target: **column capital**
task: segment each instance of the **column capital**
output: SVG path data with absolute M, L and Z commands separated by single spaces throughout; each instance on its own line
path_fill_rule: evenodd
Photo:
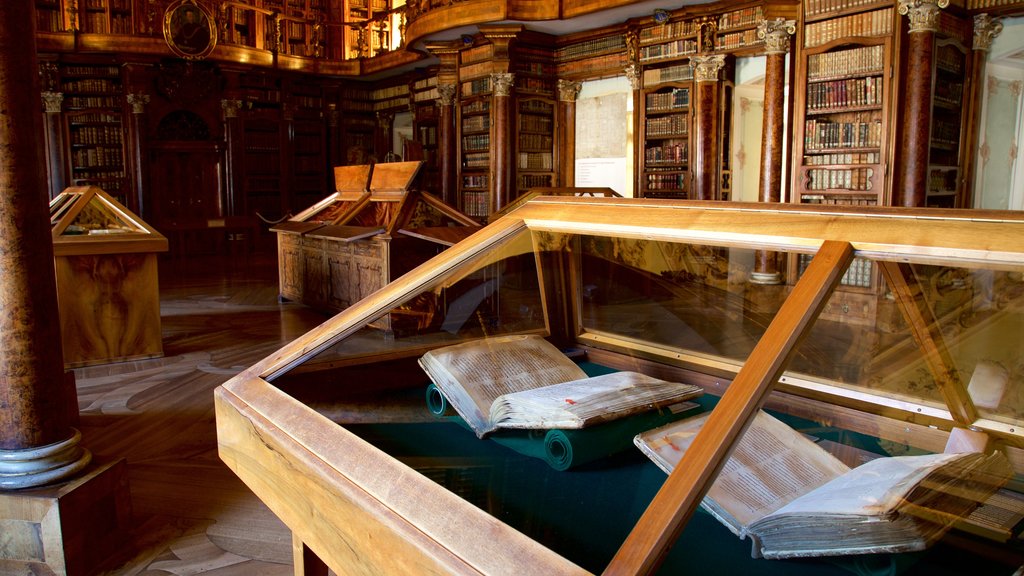
M 769 55 L 774 54 L 784 54 L 788 52 L 790 43 L 790 37 L 796 32 L 796 24 L 795 20 L 787 20 L 781 17 L 774 20 L 764 20 L 759 23 L 757 29 L 757 37 L 765 41 L 765 54 Z
M 47 91 L 41 93 L 41 95 L 44 107 L 44 111 L 48 114 L 53 114 L 60 113 L 62 109 L 63 93 L 59 92 L 51 92 Z
M 705 56 L 692 56 L 690 62 L 694 72 L 694 78 L 696 82 L 717 82 L 719 73 L 725 64 L 725 56 L 720 54 L 714 54 Z
M 636 63 L 630 63 L 625 66 L 624 71 L 626 76 L 630 83 L 632 90 L 639 90 L 641 87 L 641 75 L 640 66 Z
M 559 79 L 557 84 L 559 101 L 564 102 L 575 102 L 581 90 L 582 86 L 581 82 L 562 79 Z
M 243 101 L 239 99 L 221 99 L 221 107 L 224 113 L 225 119 L 237 118 L 241 109 L 243 106 Z
M 143 114 L 145 111 L 145 106 L 150 102 L 150 95 L 139 92 L 141 93 L 131 93 L 126 96 L 127 103 L 131 106 L 133 114 Z
M 992 42 L 1003 30 L 1003 24 L 1001 20 L 993 18 L 988 14 L 979 14 L 974 16 L 973 27 L 973 44 L 972 49 L 977 50 L 986 51 L 990 50 Z
M 898 12 L 902 15 L 909 17 L 909 33 L 926 32 L 936 32 L 938 28 L 939 14 L 940 10 L 948 6 L 950 0 L 899 0 L 899 5 Z
M 437 87 L 438 91 L 438 101 L 441 106 L 451 106 L 455 103 L 457 90 L 457 86 L 453 83 L 439 83 Z
M 494 96 L 511 96 L 511 89 L 514 84 L 514 73 L 509 73 L 495 73 L 491 74 L 492 81 L 494 84 Z

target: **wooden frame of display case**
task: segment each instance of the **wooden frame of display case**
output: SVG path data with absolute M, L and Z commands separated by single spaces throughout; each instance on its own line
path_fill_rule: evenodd
M 893 271 L 907 261 L 938 265 L 984 264 L 986 269 L 1024 272 L 1024 217 L 1016 213 L 788 206 L 769 211 L 757 204 L 669 201 L 654 203 L 640 199 L 537 197 L 233 378 L 215 392 L 220 457 L 293 531 L 296 574 L 314 574 L 329 569 L 351 573 L 578 574 L 587 572 L 407 467 L 286 392 L 288 373 L 295 370 L 300 383 L 315 384 L 343 365 L 332 361 L 303 365 L 417 293 L 449 280 L 465 266 L 483 260 L 505 241 L 522 233 L 588 235 L 742 248 L 785 250 L 816 255 L 744 362 L 733 364 L 712 361 L 672 348 L 661 349 L 600 332 L 588 333 L 579 325 L 572 258 L 551 269 L 565 277 L 541 279 L 549 338 L 565 346 L 581 347 L 607 365 L 662 374 L 701 383 L 722 396 L 710 419 L 603 573 L 608 574 L 650 574 L 692 515 L 752 415 L 764 404 L 841 424 L 853 430 L 892 439 L 913 437 L 913 444 L 941 453 L 953 428 L 974 428 L 1000 443 L 1018 474 L 1024 467 L 1024 430 L 979 416 L 958 379 L 937 378 L 947 407 L 927 408 L 805 381 L 787 374 L 787 364 L 855 255 L 875 257 Z M 430 347 L 422 343 L 404 354 L 386 353 L 377 360 L 356 357 L 344 364 L 374 377 L 353 388 L 382 390 L 402 381 L 415 381 L 415 355 Z M 915 340 L 942 352 L 941 336 L 929 330 L 910 286 L 896 287 L 897 297 L 916 324 Z M 946 370 L 941 352 L 928 361 L 932 370 Z

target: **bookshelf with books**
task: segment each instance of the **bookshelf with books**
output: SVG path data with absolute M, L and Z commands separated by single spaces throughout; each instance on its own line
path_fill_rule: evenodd
M 803 50 L 797 52 L 796 85 L 804 87 L 795 96 L 795 135 L 793 148 L 796 164 L 792 202 L 804 204 L 871 206 L 891 204 L 891 184 L 888 172 L 891 160 L 893 77 L 896 23 L 898 16 L 893 3 L 861 0 L 813 0 L 804 4 Z M 877 265 L 856 258 L 821 313 L 822 320 L 855 325 L 872 325 L 891 310 L 891 302 L 885 302 L 883 283 Z M 801 275 L 807 262 L 791 260 L 791 283 Z
M 665 67 L 648 69 L 643 72 L 643 88 L 641 92 L 642 113 L 640 128 L 640 140 L 642 144 L 639 195 L 645 197 L 688 198 L 692 183 L 690 164 L 692 70 L 688 63 Z
M 64 8 L 62 0 L 36 0 L 35 4 L 37 27 L 37 32 L 63 32 L 68 29 L 68 25 L 65 19 L 66 12 Z
M 932 75 L 931 124 L 929 137 L 928 176 L 926 195 L 926 207 L 962 207 L 964 151 L 964 138 L 967 133 L 966 124 L 969 116 L 964 112 L 966 103 L 964 98 L 966 79 L 971 77 L 969 51 L 966 47 L 970 41 L 971 33 L 969 23 L 944 12 L 940 19 L 940 29 L 936 36 L 934 50 L 934 65 Z
M 289 122 L 288 133 L 290 141 L 289 191 L 288 198 L 289 211 L 295 213 L 323 198 L 333 186 L 328 177 L 328 165 L 326 139 L 326 127 L 324 113 L 324 96 L 319 83 L 292 81 L 290 87 L 291 114 L 285 119 Z
M 461 210 L 471 217 L 484 219 L 491 213 L 491 98 L 489 93 L 476 92 L 462 98 L 459 108 L 458 124 L 460 129 L 459 154 L 461 161 L 459 180 Z M 475 80 L 477 87 L 482 89 L 485 84 L 480 80 Z M 463 88 L 467 87 L 468 83 L 464 83 Z
M 130 209 L 138 209 L 131 193 L 130 179 L 126 177 L 125 158 L 123 92 L 123 85 L 120 66 L 113 63 L 90 64 L 68 63 L 60 66 L 61 91 L 64 95 L 63 105 L 69 164 L 69 183 L 74 186 L 94 185 L 102 189 Z
M 796 125 L 799 131 L 794 143 L 794 157 L 798 159 L 793 201 L 800 203 L 829 204 L 879 205 L 888 203 L 886 172 L 889 157 L 891 80 L 887 71 L 891 69 L 895 10 L 891 4 L 852 1 L 846 2 L 828 2 L 835 12 L 820 11 L 822 3 L 812 2 L 805 7 L 804 44 L 797 66 L 797 86 L 805 86 L 796 97 Z M 865 11 L 850 13 L 854 7 Z
M 343 39 L 346 60 L 372 56 L 387 50 L 390 45 L 391 23 L 387 15 L 391 8 L 391 0 L 343 0 L 344 6 L 343 10 L 344 20 L 346 24 Z
M 84 33 L 111 34 L 125 35 L 133 33 L 132 26 L 132 0 L 82 0 L 78 2 L 80 31 Z
M 420 176 L 420 182 L 424 189 L 435 194 L 440 194 L 440 181 L 438 157 L 438 136 L 440 111 L 438 102 L 439 96 L 437 71 L 428 71 L 426 75 L 413 80 L 411 88 L 413 119 L 413 140 L 406 144 L 405 160 L 423 160 Z
M 620 32 L 608 35 L 559 38 L 557 47 L 553 51 L 552 55 L 558 78 L 575 80 L 619 75 L 628 63 L 625 37 Z
M 343 85 L 338 93 L 338 100 L 340 140 L 342 144 L 343 164 L 348 165 L 357 165 L 371 163 L 376 157 L 374 136 L 377 124 L 371 86 L 350 82 Z
M 518 96 L 516 104 L 516 124 L 517 128 L 516 139 L 517 148 L 516 163 L 516 195 L 521 195 L 533 187 L 553 187 L 558 185 L 557 166 L 555 166 L 555 104 L 552 99 L 534 96 Z

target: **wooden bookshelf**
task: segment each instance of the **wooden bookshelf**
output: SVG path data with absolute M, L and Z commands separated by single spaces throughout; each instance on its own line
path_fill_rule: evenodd
M 558 182 L 555 147 L 555 104 L 553 99 L 536 96 L 519 96 L 516 103 L 517 144 L 516 167 L 516 195 L 522 195 L 532 188 L 557 186 Z
M 413 140 L 407 143 L 404 155 L 405 160 L 423 160 L 420 176 L 420 184 L 427 191 L 436 194 L 440 193 L 440 182 L 438 148 L 439 117 L 440 113 L 438 102 L 439 95 L 437 70 L 427 70 L 424 75 L 413 80 L 411 86 L 413 118 Z
M 965 182 L 963 172 L 968 118 L 966 113 L 965 87 L 971 75 L 971 62 L 970 53 L 971 29 L 967 20 L 963 20 L 944 12 L 940 19 L 940 30 L 936 35 L 932 76 L 931 114 L 932 118 L 929 139 L 929 158 L 926 207 L 962 207 Z
M 288 175 L 290 184 L 288 198 L 289 211 L 295 213 L 323 198 L 333 187 L 328 176 L 327 139 L 324 111 L 324 97 L 320 83 L 294 80 L 290 84 L 290 92 L 289 97 L 292 108 L 287 131 L 291 154 L 285 154 L 290 160 Z
M 78 11 L 79 31 L 86 33 L 126 35 L 133 33 L 132 22 L 132 0 L 80 0 L 77 5 Z
M 62 64 L 59 69 L 65 122 L 69 177 L 68 182 L 74 186 L 98 186 L 123 205 L 131 207 L 135 204 L 131 196 L 131 184 L 126 175 L 126 158 L 124 132 L 123 86 L 120 67 L 115 64 Z
M 338 108 L 340 112 L 340 121 L 341 141 L 343 145 L 343 164 L 348 165 L 367 164 L 376 154 L 374 136 L 377 123 L 374 113 L 374 105 L 371 86 L 363 84 L 351 82 L 344 85 L 339 94 Z
M 491 212 L 491 112 L 491 97 L 489 92 L 473 92 L 472 82 L 463 84 L 463 94 L 458 111 L 460 172 L 459 181 L 461 211 L 474 218 L 486 218 Z M 481 88 L 485 85 L 479 82 L 475 88 Z M 468 86 L 470 95 L 466 96 Z M 490 82 L 487 78 L 488 88 Z
M 794 154 L 798 160 L 793 200 L 798 203 L 827 204 L 879 205 L 888 203 L 886 167 L 889 163 L 887 143 L 890 138 L 890 119 L 891 78 L 887 71 L 891 69 L 895 10 L 889 7 L 850 13 L 851 9 L 865 4 L 852 0 L 848 2 L 830 3 L 835 9 L 836 18 L 821 19 L 829 13 L 820 11 L 817 3 L 807 5 L 816 19 L 805 22 L 804 45 L 797 67 L 797 86 L 805 87 L 797 94 L 795 119 L 799 135 L 794 140 Z
M 648 70 L 644 72 L 644 88 L 641 92 L 642 110 L 640 132 L 642 147 L 639 194 L 644 197 L 688 198 L 693 182 L 690 171 L 691 143 L 691 112 L 693 87 L 689 64 Z

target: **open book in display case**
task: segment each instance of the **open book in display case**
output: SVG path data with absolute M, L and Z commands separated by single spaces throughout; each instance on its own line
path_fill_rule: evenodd
M 1011 574 L 1024 560 L 1018 529 L 1024 440 L 1024 342 L 1024 215 L 1007 212 L 834 207 L 567 197 L 536 197 L 227 381 L 215 394 L 220 457 L 293 532 L 297 573 L 315 573 L 325 565 L 338 573 L 579 574 L 846 574 L 868 570 L 908 574 Z M 697 386 L 704 392 L 682 416 L 706 418 L 677 463 L 658 466 L 626 436 L 628 448 L 563 471 L 510 446 L 541 436 L 533 430 L 476 434 L 426 400 L 431 384 L 420 363 L 429 352 L 470 342 L 488 346 L 513 335 L 541 336 L 590 376 L 620 371 Z M 947 454 L 976 453 L 937 479 L 918 473 L 928 493 L 904 506 L 932 528 L 920 544 L 898 547 L 872 541 L 875 552 L 817 549 L 805 559 L 758 553 L 748 534 L 707 513 L 707 497 L 758 415 L 766 412 L 820 453 L 838 477 L 871 461 L 913 463 Z M 871 261 L 881 269 L 886 300 L 898 313 L 881 326 L 845 323 L 818 317 L 854 257 Z M 763 251 L 813 256 L 794 285 L 750 282 Z M 417 315 L 419 330 L 384 333 L 372 327 L 396 312 Z M 606 422 L 576 431 L 612 443 Z M 817 535 L 847 524 L 817 520 L 807 528 Z M 770 443 L 755 444 L 755 454 L 775 456 Z

